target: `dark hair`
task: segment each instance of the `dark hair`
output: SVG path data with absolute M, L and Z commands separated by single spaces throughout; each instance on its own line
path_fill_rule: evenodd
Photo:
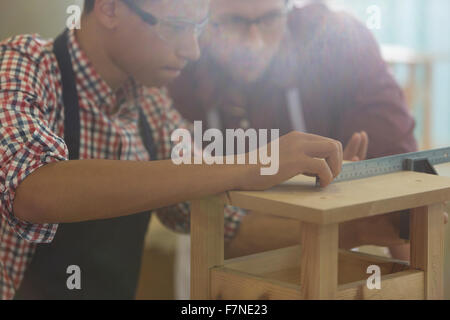
M 85 13 L 89 13 L 94 9 L 95 1 L 96 0 L 85 0 L 84 3 L 84 11 Z

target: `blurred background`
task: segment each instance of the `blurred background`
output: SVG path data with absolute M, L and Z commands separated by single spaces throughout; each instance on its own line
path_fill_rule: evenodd
M 382 47 L 385 58 L 391 65 L 398 80 L 403 86 L 411 108 L 417 121 L 416 135 L 422 148 L 427 149 L 431 147 L 446 146 L 450 145 L 450 18 L 450 1 L 444 0 L 329 0 L 324 2 L 337 9 L 348 11 L 357 17 L 370 28 Z M 373 13 L 379 9 L 380 16 L 380 25 L 376 26 L 375 20 L 371 19 Z
M 415 134 L 421 149 L 426 149 L 450 145 L 450 0 L 328 0 L 324 2 L 337 10 L 345 10 L 358 18 L 371 29 L 381 46 L 384 58 L 389 64 L 392 71 L 404 89 L 409 105 L 417 123 Z M 145 252 L 138 296 L 141 299 L 169 299 L 189 297 L 188 269 L 189 253 L 186 244 L 190 237 L 176 234 L 164 228 L 157 219 L 152 219 Z M 38 33 L 45 37 L 55 37 L 64 27 L 69 14 L 65 12 L 70 5 L 78 5 L 82 7 L 83 0 L 1 0 L 0 5 L 0 39 L 23 33 Z M 447 225 L 446 241 L 445 290 L 446 298 L 450 300 L 450 233 Z M 366 250 L 386 254 L 384 248 L 362 248 Z M 306 1 L 298 1 L 298 5 L 303 5 Z

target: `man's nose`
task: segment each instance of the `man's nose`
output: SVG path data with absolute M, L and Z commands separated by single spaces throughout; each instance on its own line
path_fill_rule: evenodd
M 247 47 L 252 49 L 253 50 L 260 50 L 264 48 L 264 40 L 263 35 L 261 32 L 258 24 L 252 23 L 249 27 L 247 36 L 246 41 L 246 45 Z
M 201 54 L 201 50 L 200 49 L 198 36 L 193 33 L 190 36 L 185 38 L 182 42 L 177 49 L 177 55 L 182 58 L 189 61 L 195 61 L 199 59 Z

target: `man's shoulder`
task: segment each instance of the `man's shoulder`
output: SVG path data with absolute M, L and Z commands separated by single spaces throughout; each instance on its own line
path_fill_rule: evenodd
M 326 4 L 316 3 L 314 4 L 309 4 L 292 10 L 289 15 L 289 29 L 293 35 L 302 35 L 312 40 L 314 39 L 313 35 L 319 32 L 322 37 L 327 35 L 331 37 L 336 36 L 340 38 L 345 34 L 365 33 L 370 31 L 364 26 L 364 24 L 351 14 L 346 12 L 329 8 Z
M 316 68 L 313 72 L 317 73 L 317 69 L 325 71 L 331 68 L 337 73 L 349 74 L 351 70 L 355 71 L 362 66 L 368 64 L 375 64 L 380 65 L 381 57 L 379 45 L 371 31 L 367 28 L 365 24 L 349 13 L 332 9 L 322 4 L 313 4 L 298 9 L 294 9 L 289 21 L 290 33 L 289 39 L 291 40 L 293 49 L 297 52 L 303 52 L 298 57 L 299 61 L 304 65 Z M 339 77 L 332 77 L 336 79 Z
M 7 55 L 9 52 L 13 54 L 25 57 L 35 63 L 40 63 L 43 59 L 50 58 L 52 54 L 53 40 L 44 38 L 38 34 L 23 34 L 21 35 L 17 35 L 6 39 L 0 42 L 0 50 L 2 51 L 2 55 Z

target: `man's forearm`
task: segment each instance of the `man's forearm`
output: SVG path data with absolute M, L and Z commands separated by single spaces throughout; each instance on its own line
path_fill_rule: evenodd
M 112 218 L 167 206 L 198 197 L 214 194 L 233 189 L 238 185 L 238 179 L 242 178 L 243 166 L 217 165 L 174 165 L 171 160 L 146 162 L 132 161 L 100 160 L 79 160 L 53 163 L 41 167 L 25 179 L 18 187 L 14 202 L 14 213 L 20 219 L 34 223 L 51 223 L 78 222 L 91 220 Z
M 251 212 L 244 216 L 240 224 L 239 230 L 234 238 L 230 242 L 225 245 L 225 258 L 228 259 L 241 256 L 244 256 L 260 252 L 272 250 L 295 245 L 300 243 L 300 231 L 301 223 L 295 220 L 267 215 L 258 213 Z

